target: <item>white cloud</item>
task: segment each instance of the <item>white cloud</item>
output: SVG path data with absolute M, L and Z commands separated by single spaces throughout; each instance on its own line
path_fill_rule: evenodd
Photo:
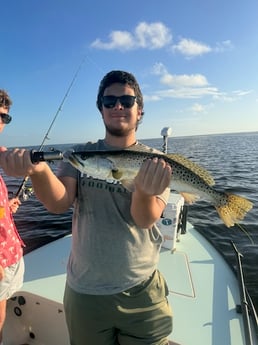
M 196 103 L 192 105 L 191 110 L 195 113 L 203 113 L 205 110 L 205 108 L 202 104 Z
M 244 97 L 253 93 L 253 90 L 237 90 L 226 93 L 224 92 L 221 92 L 217 95 L 214 98 L 221 101 L 228 102 L 233 102 L 243 98 Z
M 198 99 L 202 98 L 206 96 L 215 97 L 219 97 L 219 92 L 217 88 L 215 87 L 186 87 L 183 87 L 179 88 L 169 89 L 158 91 L 154 93 L 161 98 L 168 98 L 189 99 Z
M 143 48 L 151 50 L 160 49 L 170 44 L 172 40 L 172 35 L 169 28 L 167 28 L 164 24 L 160 22 L 152 23 L 141 22 L 136 26 L 135 31 L 131 33 L 127 31 L 113 31 L 110 33 L 108 42 L 104 42 L 99 39 L 97 39 L 90 45 L 94 48 L 109 50 L 117 49 L 126 51 L 127 50 L 131 50 L 139 48 Z
M 144 48 L 154 49 L 158 49 L 168 45 L 171 41 L 172 40 L 172 36 L 169 29 L 163 24 L 159 22 L 157 23 L 148 24 L 145 22 L 141 22 L 136 28 L 135 33 L 136 42 L 137 42 L 139 47 Z
M 180 38 L 177 44 L 172 44 L 173 37 L 170 28 L 165 25 L 161 22 L 156 22 L 150 23 L 144 22 L 140 22 L 132 32 L 128 31 L 114 30 L 108 35 L 108 39 L 104 41 L 99 38 L 92 42 L 91 47 L 98 49 L 128 51 L 139 49 L 155 50 L 164 48 L 168 48 L 181 54 L 187 58 L 191 58 L 204 55 L 205 54 L 213 52 L 222 52 L 234 48 L 230 40 L 226 40 L 216 43 L 215 48 L 209 45 L 190 38 Z
M 199 56 L 212 51 L 212 48 L 209 46 L 203 43 L 193 40 L 192 39 L 182 38 L 179 42 L 178 44 L 173 46 L 173 50 L 175 50 L 188 57 Z
M 129 50 L 134 48 L 135 44 L 134 40 L 132 36 L 129 32 L 123 31 L 113 31 L 109 36 L 110 40 L 106 43 L 101 41 L 100 39 L 96 39 L 91 45 L 92 47 L 107 50 L 119 49 L 124 50 Z
M 166 89 L 155 91 L 153 95 L 148 97 L 148 100 L 159 100 L 165 98 L 192 99 L 200 99 L 207 96 L 213 98 L 217 99 L 222 98 L 222 93 L 215 87 L 210 86 L 208 80 L 204 75 L 200 74 L 186 74 L 178 75 L 169 73 L 166 67 L 163 63 L 156 63 L 152 69 L 152 73 L 159 77 L 159 81 L 161 85 L 167 87 Z M 225 100 L 225 95 L 223 95 L 223 96 Z
M 168 72 L 164 64 L 162 63 L 155 63 L 153 67 L 152 68 L 152 73 L 156 75 L 161 75 L 168 74 Z
M 162 97 L 157 94 L 150 94 L 152 95 L 145 94 L 144 97 L 144 101 L 153 101 L 151 102 L 155 101 L 159 101 L 162 100 Z
M 239 97 L 245 96 L 250 94 L 254 91 L 252 90 L 237 90 L 233 91 L 233 94 Z
M 207 85 L 208 85 L 208 83 L 205 76 L 204 76 L 200 74 L 195 74 L 187 75 L 185 74 L 181 75 L 177 75 L 167 74 L 162 76 L 160 80 L 162 84 L 170 86 L 179 87 L 184 86 L 189 87 L 193 86 L 197 87 L 201 87 Z
M 159 81 L 161 85 L 168 88 L 154 92 L 151 96 L 149 95 L 147 99 L 152 101 L 159 100 L 163 98 L 194 99 L 200 99 L 204 97 L 209 97 L 215 100 L 220 101 L 227 102 L 231 102 L 235 101 L 240 98 L 248 95 L 254 91 L 252 90 L 237 90 L 230 92 L 224 92 L 220 91 L 215 87 L 210 85 L 207 79 L 204 75 L 200 74 L 183 74 L 179 75 L 175 74 L 171 74 L 163 63 L 156 63 L 152 68 L 152 74 L 153 74 L 159 77 Z
M 190 87 L 192 86 L 197 87 L 201 87 L 206 86 L 209 84 L 205 76 L 200 74 L 192 74 L 188 75 L 184 74 L 180 75 L 174 75 L 168 72 L 165 66 L 161 63 L 157 63 L 153 66 L 152 73 L 159 76 L 160 76 L 160 80 L 161 84 L 169 86 L 178 88 L 179 87 Z
M 188 58 L 191 58 L 205 54 L 213 52 L 217 53 L 221 53 L 225 51 L 233 49 L 233 45 L 231 41 L 230 40 L 226 40 L 221 42 L 217 42 L 215 46 L 215 47 L 210 46 L 201 42 L 188 38 L 183 38 L 181 39 L 180 39 L 179 43 L 172 46 L 172 50 L 176 51 Z
M 231 41 L 229 40 L 224 40 L 226 41 L 219 42 L 217 43 L 215 48 L 213 50 L 216 52 L 222 52 L 233 49 L 233 45 Z

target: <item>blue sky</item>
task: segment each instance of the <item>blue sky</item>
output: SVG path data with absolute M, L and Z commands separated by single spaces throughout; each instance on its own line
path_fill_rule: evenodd
M 132 72 L 136 77 L 144 94 L 145 106 L 145 114 L 137 135 L 139 139 L 155 138 L 160 137 L 160 130 L 166 126 L 171 127 L 173 136 L 182 136 L 217 133 L 258 131 L 258 76 L 258 39 L 257 22 L 258 4 L 257 0 L 173 0 L 125 1 L 45 0 L 10 0 L 3 3 L 1 9 L 1 42 L 0 59 L 1 63 L 0 86 L 9 92 L 14 103 L 10 113 L 13 117 L 12 123 L 6 127 L 1 137 L 1 146 L 21 146 L 40 145 L 57 111 L 58 115 L 46 144 L 83 142 L 104 137 L 104 126 L 95 104 L 99 82 L 106 73 L 114 69 L 121 69 Z M 82 61 L 84 61 L 71 90 L 64 103 L 61 111 L 58 110 L 72 80 Z

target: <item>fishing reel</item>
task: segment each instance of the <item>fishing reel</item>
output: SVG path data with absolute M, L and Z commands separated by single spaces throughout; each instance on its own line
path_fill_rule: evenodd
M 47 152 L 31 150 L 30 155 L 32 163 L 36 164 L 42 161 L 46 161 L 50 163 L 55 161 L 56 160 L 62 160 L 63 158 L 63 154 L 61 151 L 52 149 L 48 152 Z M 34 192 L 32 187 L 30 186 L 26 187 L 26 183 L 28 179 L 28 176 L 26 176 L 23 181 L 18 190 L 16 196 L 17 197 L 21 198 L 23 201 L 27 201 L 31 195 L 33 195 Z
M 21 192 L 20 198 L 21 197 L 23 201 L 26 201 L 33 195 L 34 191 L 32 187 L 24 187 Z

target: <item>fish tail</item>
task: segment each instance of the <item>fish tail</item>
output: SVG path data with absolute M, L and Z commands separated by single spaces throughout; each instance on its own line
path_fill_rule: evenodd
M 216 205 L 215 207 L 220 217 L 223 221 L 227 227 L 235 226 L 233 225 L 237 223 L 244 218 L 246 214 L 253 206 L 252 202 L 251 202 L 243 197 L 237 195 L 231 194 L 226 194 L 226 203 L 224 203 L 220 205 Z

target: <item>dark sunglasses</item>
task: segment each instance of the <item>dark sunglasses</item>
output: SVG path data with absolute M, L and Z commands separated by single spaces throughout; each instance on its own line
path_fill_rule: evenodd
M 12 118 L 9 114 L 4 113 L 0 113 L 0 118 L 1 116 L 2 123 L 7 124 L 9 124 L 11 122 Z
M 102 102 L 105 108 L 114 108 L 118 100 L 119 100 L 120 104 L 125 108 L 130 108 L 134 105 L 136 98 L 136 96 L 127 95 L 119 96 L 119 97 L 109 95 L 111 96 L 103 96 L 102 98 Z

